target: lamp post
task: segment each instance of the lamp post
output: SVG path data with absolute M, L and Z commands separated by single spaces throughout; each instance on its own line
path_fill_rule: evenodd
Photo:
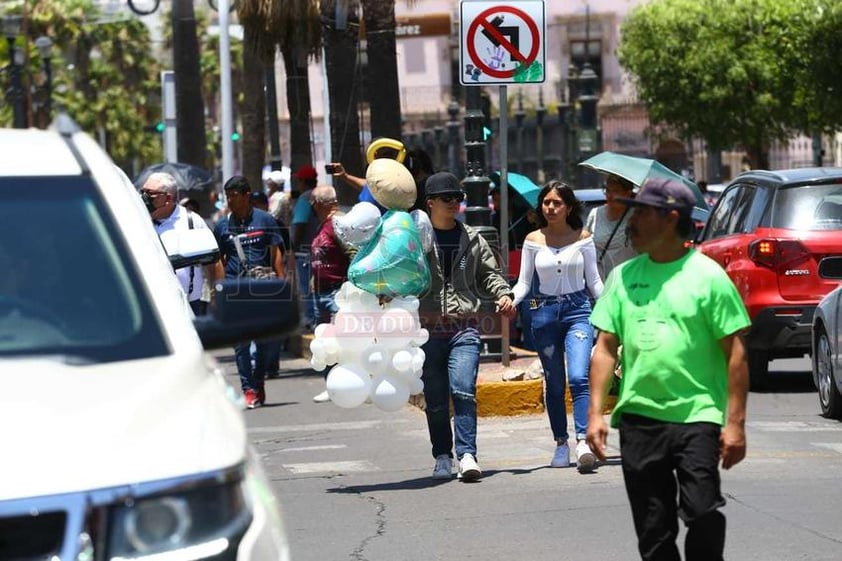
M 447 124 L 448 134 L 448 168 L 450 172 L 458 176 L 459 174 L 459 159 L 458 152 L 459 148 L 458 144 L 460 123 L 457 119 L 460 107 L 458 102 L 455 97 L 449 104 L 447 110 L 449 117 Z
M 519 89 L 517 97 L 518 102 L 515 114 L 516 137 L 517 153 L 517 171 L 522 174 L 524 173 L 523 154 L 523 130 L 526 113 L 523 106 L 523 93 Z
M 569 180 L 570 152 L 570 125 L 571 107 L 568 102 L 567 87 L 565 83 L 561 81 L 559 89 L 559 95 L 558 114 L 561 131 L 560 155 L 560 164 L 559 173 L 564 179 Z
M 574 91 L 571 95 L 574 101 L 575 113 L 573 117 L 573 124 L 575 132 L 573 147 L 574 158 L 572 164 L 577 168 L 573 174 L 577 178 L 576 186 L 580 188 L 585 187 L 582 183 L 583 177 L 581 167 L 575 165 L 598 150 L 596 105 L 598 100 L 596 93 L 599 78 L 589 63 L 585 62 L 578 73 L 570 78 Z
M 36 39 L 35 44 L 42 62 L 45 77 L 44 86 L 44 98 L 43 109 L 45 117 L 44 119 L 45 127 L 51 122 L 52 100 L 52 81 L 51 58 L 51 53 L 53 42 L 48 36 L 41 36 Z
M 543 185 L 545 181 L 544 158 L 543 142 L 544 138 L 543 124 L 546 113 L 546 109 L 543 98 L 543 89 L 539 89 L 539 98 L 538 105 L 536 109 L 536 145 L 537 167 L 536 179 L 539 185 Z
M 3 32 L 7 42 L 10 62 L 8 68 L 10 79 L 10 86 L 6 93 L 6 97 L 13 109 L 13 128 L 26 128 L 26 119 L 24 103 L 24 93 L 21 80 L 22 60 L 22 54 L 16 47 L 16 39 L 21 29 L 21 16 L 8 15 L 3 18 Z

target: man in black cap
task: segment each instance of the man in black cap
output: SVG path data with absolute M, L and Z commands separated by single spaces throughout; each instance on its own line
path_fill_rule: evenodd
M 691 212 L 696 201 L 693 192 L 682 182 L 666 179 L 649 179 L 635 198 L 617 199 L 634 208 L 628 226 L 629 240 L 640 255 L 618 266 L 610 273 L 590 320 L 600 331 L 590 366 L 590 401 L 587 441 L 598 458 L 604 462 L 608 430 L 602 408 L 621 343 L 623 376 L 611 423 L 619 429 L 624 479 L 631 507 L 642 560 L 681 560 L 676 541 L 679 515 L 687 527 L 685 546 L 686 561 L 722 561 L 725 541 L 725 518 L 719 509 L 726 503 L 720 491 L 719 461 L 726 470 L 740 462 L 746 454 L 745 423 L 748 376 L 742 333 L 751 323 L 738 292 L 723 269 L 714 261 L 684 244 L 692 225 Z
M 430 176 L 426 183 L 425 204 L 435 233 L 435 244 L 427 256 L 431 272 L 431 290 L 421 298 L 419 313 L 423 324 L 430 331 L 430 339 L 422 346 L 426 356 L 423 373 L 426 414 L 435 463 L 433 479 L 452 479 L 454 435 L 456 456 L 459 464 L 458 477 L 464 481 L 477 480 L 482 474 L 477 462 L 476 435 L 476 383 L 481 345 L 477 319 L 481 294 L 492 295 L 496 300 L 499 312 L 514 314 L 511 288 L 501 273 L 498 262 L 486 241 L 472 228 L 455 220 L 465 195 L 457 178 L 450 173 L 440 172 Z M 454 407 L 453 431 L 450 424 L 449 403 L 452 396 Z

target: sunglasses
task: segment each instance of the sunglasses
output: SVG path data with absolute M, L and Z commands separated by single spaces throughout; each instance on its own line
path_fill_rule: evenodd
M 464 199 L 465 195 L 461 193 L 456 194 L 440 195 L 433 197 L 433 198 L 437 199 L 447 204 L 448 204 L 454 201 L 461 203 Z

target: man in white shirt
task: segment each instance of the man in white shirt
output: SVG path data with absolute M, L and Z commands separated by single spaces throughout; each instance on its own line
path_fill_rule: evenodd
M 141 191 L 158 235 L 170 230 L 207 229 L 207 225 L 202 217 L 177 204 L 178 198 L 178 186 L 174 177 L 167 173 L 158 172 L 150 175 L 142 186 Z M 194 314 L 201 315 L 207 312 L 207 302 L 202 300 L 203 286 L 205 280 L 212 283 L 216 276 L 214 264 L 203 267 L 193 266 L 177 269 L 175 273 L 187 297 Z

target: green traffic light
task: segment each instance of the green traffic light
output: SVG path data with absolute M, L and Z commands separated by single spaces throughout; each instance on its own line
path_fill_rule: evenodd
M 235 132 L 231 134 L 231 140 L 235 142 L 239 141 L 241 137 L 241 135 L 237 132 Z
M 163 121 L 159 122 L 155 125 L 155 129 L 157 133 L 163 133 L 165 129 L 165 125 Z
M 488 127 L 483 127 L 483 140 L 488 140 L 492 135 L 492 130 Z

